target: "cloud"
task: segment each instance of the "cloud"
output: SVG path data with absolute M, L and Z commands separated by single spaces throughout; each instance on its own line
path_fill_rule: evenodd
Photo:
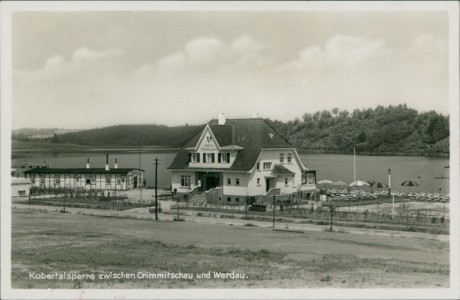
M 381 39 L 371 39 L 366 37 L 362 37 L 345 35 L 336 35 L 329 39 L 324 46 L 313 45 L 305 48 L 299 53 L 299 58 L 286 64 L 285 67 L 299 70 L 312 68 L 345 67 L 354 67 L 370 59 L 386 54 L 389 50 L 385 45 L 385 41 Z
M 224 45 L 219 39 L 207 37 L 201 37 L 188 42 L 185 46 L 185 51 L 188 57 L 188 61 L 192 64 L 197 64 L 206 63 L 213 60 L 217 59 L 219 55 L 223 53 L 224 49 Z
M 222 71 L 235 70 L 239 68 L 246 69 L 252 65 L 257 66 L 265 63 L 267 60 L 259 54 L 267 47 L 256 41 L 251 37 L 247 35 L 243 35 L 233 40 L 230 44 L 226 44 L 221 40 L 214 37 L 199 37 L 187 42 L 182 49 L 159 59 L 157 63 L 159 71 L 175 71 L 186 70 L 191 71 L 196 70 L 203 71 L 205 68 L 213 71 Z
M 238 38 L 237 38 L 231 43 L 230 48 L 231 49 L 238 52 L 258 52 L 266 47 L 266 46 L 256 41 L 251 37 L 247 35 L 245 35 Z
M 439 55 L 443 53 L 446 54 L 447 52 L 447 42 L 442 39 L 436 38 L 431 35 L 423 33 L 414 38 L 411 46 L 408 51 L 410 55 Z
M 327 43 L 325 47 L 325 51 L 328 58 L 338 63 L 342 63 L 348 65 L 355 65 L 370 58 L 374 57 L 382 53 L 385 43 L 382 39 L 370 39 L 365 37 L 361 37 L 337 35 L 331 38 Z
M 108 60 L 112 60 L 122 56 L 123 55 L 123 51 L 118 49 L 113 49 L 98 51 L 88 49 L 84 47 L 82 47 L 75 50 L 72 55 L 72 61 L 82 63 L 87 62 L 91 62 Z
M 184 53 L 182 53 L 178 52 L 165 57 L 161 58 L 158 63 L 160 70 L 167 71 L 171 71 L 176 70 L 185 66 L 187 59 L 187 58 Z

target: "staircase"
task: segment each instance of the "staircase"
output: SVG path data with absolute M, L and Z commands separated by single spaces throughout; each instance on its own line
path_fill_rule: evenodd
M 189 203 L 206 203 L 206 193 L 202 193 L 200 194 L 196 194 L 191 197 L 191 199 L 189 199 Z

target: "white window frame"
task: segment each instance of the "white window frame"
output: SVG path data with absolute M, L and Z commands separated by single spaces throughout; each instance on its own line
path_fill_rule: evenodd
M 190 187 L 191 185 L 191 175 L 181 175 L 181 187 Z
M 280 163 L 284 163 L 284 153 L 280 153 L 279 157 Z
M 199 154 L 197 153 L 191 153 L 191 162 L 197 162 L 197 158 Z
M 235 178 L 235 185 L 239 186 L 240 184 L 240 179 L 239 178 Z
M 287 156 L 287 163 L 292 163 L 292 153 L 288 153 Z
M 264 162 L 263 165 L 263 170 L 271 170 L 271 166 L 273 164 L 270 162 Z

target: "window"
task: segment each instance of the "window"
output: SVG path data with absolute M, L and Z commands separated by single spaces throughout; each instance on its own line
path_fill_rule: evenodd
M 257 185 L 260 185 L 260 178 L 257 178 Z
M 190 153 L 190 162 L 199 162 L 200 158 L 199 160 L 200 156 L 199 153 Z
M 209 162 L 214 163 L 215 161 L 215 154 L 213 153 L 207 153 L 206 156 L 206 161 Z
M 285 178 L 284 180 L 285 182 L 286 187 L 288 184 L 288 178 Z
M 89 185 L 91 184 L 91 179 L 90 178 L 86 178 L 86 184 Z
M 230 185 L 231 185 L 231 178 L 227 178 L 227 184 Z
M 284 161 L 284 153 L 280 153 L 280 163 L 283 163 Z
M 32 178 L 31 181 L 32 184 L 35 184 L 35 178 Z
M 314 185 L 316 182 L 316 173 L 314 172 L 306 172 L 302 174 L 302 185 Z
M 218 156 L 218 162 L 221 163 L 229 163 L 230 161 L 230 153 L 219 153 Z
M 256 168 L 258 169 L 256 170 L 260 170 L 260 162 L 257 162 Z
M 240 198 L 235 198 L 235 202 L 239 202 L 240 200 Z
M 121 183 L 121 181 L 118 177 L 117 182 L 117 184 L 120 185 Z
M 191 180 L 191 176 L 189 175 L 181 175 L 181 186 L 184 187 L 190 187 Z
M 122 178 L 122 182 L 125 182 L 126 180 L 126 178 L 123 174 Z
M 239 178 L 235 178 L 235 184 L 238 185 L 240 184 L 240 182 Z
M 111 183 L 111 176 L 110 175 L 106 175 L 106 183 L 109 184 Z
M 271 168 L 271 162 L 264 162 L 263 165 L 263 169 L 266 170 L 270 170 Z
M 55 185 L 59 185 L 60 183 L 60 175 L 56 174 L 55 177 Z
M 222 197 L 220 195 L 218 198 L 218 201 L 222 201 Z
M 292 159 L 292 153 L 288 153 L 287 156 L 287 162 L 290 163 L 291 163 Z
M 231 202 L 231 198 L 229 197 L 227 197 L 227 202 Z

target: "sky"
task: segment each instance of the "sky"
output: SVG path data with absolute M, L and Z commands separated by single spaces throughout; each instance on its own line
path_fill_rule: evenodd
M 173 126 L 188 124 L 203 124 L 223 112 L 228 118 L 245 118 L 257 113 L 261 117 L 284 121 L 302 119 L 303 114 L 336 108 L 350 110 L 404 104 L 421 112 L 434 110 L 445 115 L 449 114 L 448 58 L 448 14 L 442 11 L 330 11 L 152 11 L 14 12 L 12 16 L 12 110 L 13 130 L 24 127 L 82 129 L 124 124 L 161 124 Z

